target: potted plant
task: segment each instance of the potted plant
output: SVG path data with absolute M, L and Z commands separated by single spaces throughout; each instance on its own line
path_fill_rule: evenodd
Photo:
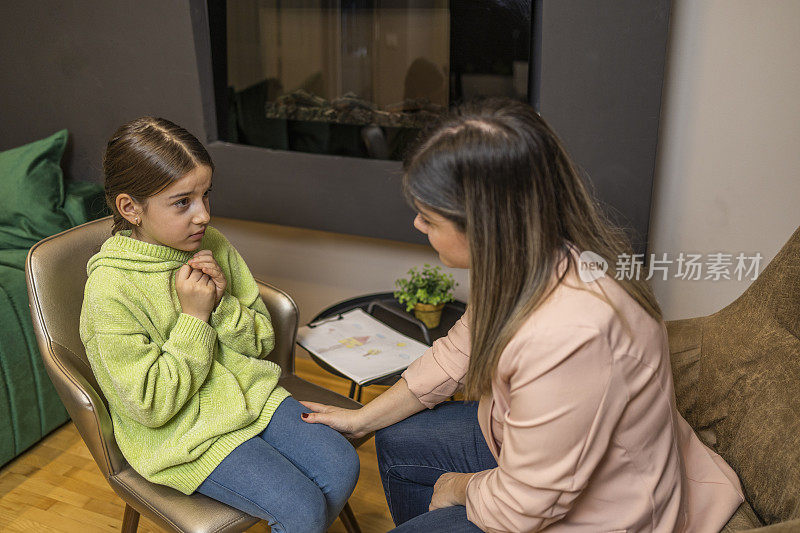
M 414 311 L 414 316 L 425 324 L 427 328 L 432 329 L 439 325 L 444 304 L 448 302 L 454 301 L 454 288 L 458 285 L 454 280 L 451 274 L 444 274 L 439 266 L 433 267 L 426 263 L 420 272 L 415 267 L 408 270 L 409 277 L 396 280 L 395 284 L 398 288 L 393 294 L 400 304 L 406 304 L 406 311 Z

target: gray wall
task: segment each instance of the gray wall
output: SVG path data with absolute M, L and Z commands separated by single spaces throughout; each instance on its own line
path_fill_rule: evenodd
M 421 243 L 425 238 L 411 228 L 411 213 L 399 194 L 400 163 L 287 152 L 216 142 L 210 102 L 210 71 L 196 57 L 207 53 L 208 41 L 196 36 L 191 25 L 204 19 L 203 1 L 109 0 L 91 3 L 40 0 L 0 3 L 0 126 L 0 151 L 44 136 L 66 127 L 72 135 L 64 163 L 68 177 L 101 181 L 101 155 L 108 137 L 121 123 L 144 114 L 163 116 L 187 128 L 207 143 L 217 166 L 213 207 L 216 215 L 323 230 Z M 541 111 L 564 139 L 570 152 L 597 185 L 599 197 L 622 213 L 619 219 L 635 227 L 643 251 L 647 229 L 660 96 L 668 1 L 608 3 L 585 0 L 545 0 L 543 12 Z
M 101 158 L 106 142 L 115 129 L 125 121 L 144 115 L 162 116 L 177 122 L 200 137 L 204 136 L 203 116 L 189 9 L 186 2 L 139 1 L 64 2 L 57 0 L 37 0 L 33 2 L 1 2 L 0 8 L 0 149 L 5 149 L 43 137 L 63 128 L 70 129 L 70 145 L 63 165 L 70 178 L 101 181 Z
M 619 223 L 630 229 L 636 250 L 644 253 L 647 239 L 661 104 L 661 94 L 667 44 L 670 0 L 615 0 L 611 1 L 581 0 L 544 0 L 542 20 L 542 52 L 540 96 L 540 112 L 562 138 L 569 152 L 588 175 L 601 201 L 608 206 Z
M 35 140 L 67 127 L 71 135 L 64 165 L 68 177 L 101 182 L 101 154 L 111 133 L 125 121 L 144 115 L 163 116 L 181 125 L 207 143 L 216 167 L 213 211 L 218 215 L 422 243 L 425 239 L 411 227 L 412 213 L 400 195 L 400 162 L 358 160 L 350 158 L 284 152 L 208 141 L 216 136 L 204 119 L 203 99 L 211 95 L 201 92 L 201 77 L 208 74 L 198 67 L 191 9 L 202 8 L 203 2 L 106 0 L 92 3 L 39 0 L 32 2 L 5 2 L 0 5 L 0 70 L 4 82 L 0 86 L 0 150 Z

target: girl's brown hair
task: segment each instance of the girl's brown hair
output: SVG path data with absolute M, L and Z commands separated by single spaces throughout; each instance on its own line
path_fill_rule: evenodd
M 116 198 L 119 194 L 127 193 L 137 202 L 143 204 L 148 197 L 155 195 L 177 179 L 201 165 L 214 169 L 212 160 L 200 141 L 185 129 L 165 119 L 146 116 L 131 121 L 121 126 L 112 136 L 107 145 L 103 159 L 105 200 L 113 215 L 112 235 L 121 230 L 132 229 L 131 224 L 117 211 Z
M 608 275 L 614 276 L 618 255 L 632 251 L 623 231 L 612 224 L 597 206 L 555 133 L 530 105 L 508 99 L 489 99 L 463 105 L 422 135 L 419 143 L 406 159 L 403 189 L 409 202 L 441 215 L 465 232 L 470 247 L 471 355 L 465 382 L 466 399 L 478 399 L 491 390 L 491 380 L 501 353 L 524 321 L 544 300 L 552 289 L 551 279 L 559 260 L 570 245 L 600 254 L 609 264 Z M 661 311 L 650 287 L 639 279 L 622 279 L 617 282 L 653 317 L 661 320 Z M 571 267 L 576 267 L 573 257 L 567 252 Z

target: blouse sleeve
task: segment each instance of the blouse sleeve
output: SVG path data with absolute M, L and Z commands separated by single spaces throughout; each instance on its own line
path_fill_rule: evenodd
M 472 477 L 467 487 L 467 517 L 487 532 L 538 531 L 559 520 L 567 513 L 583 490 L 609 445 L 613 428 L 621 415 L 627 393 L 623 383 L 613 383 L 611 350 L 605 337 L 596 329 L 583 326 L 558 326 L 530 337 L 518 347 L 513 347 L 511 363 L 498 378 L 508 381 L 510 388 L 510 405 L 505 419 L 502 444 L 496 468 L 480 472 Z
M 468 326 L 470 310 L 468 308 L 464 315 L 455 323 L 446 336 L 436 340 L 430 348 L 419 358 L 412 363 L 402 375 L 411 391 L 426 407 L 431 408 L 450 397 L 462 383 L 469 364 L 470 334 Z

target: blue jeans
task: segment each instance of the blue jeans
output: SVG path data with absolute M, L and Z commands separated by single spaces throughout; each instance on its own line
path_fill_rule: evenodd
M 293 398 L 289 397 L 282 401 L 265 430 L 237 447 L 219 464 L 197 489 L 200 493 L 267 521 L 274 532 L 323 532 L 336 518 L 352 493 L 359 475 L 359 458 L 352 445 L 338 432 L 322 424 L 310 424 L 301 420 L 301 412 L 310 412 Z
M 465 506 L 455 506 L 428 512 L 435 482 L 445 472 L 469 473 L 495 468 L 497 464 L 486 443 L 477 421 L 477 402 L 444 402 L 433 409 L 423 411 L 393 425 L 380 430 L 376 434 L 376 442 L 378 465 L 387 501 L 397 532 L 476 532 L 481 530 L 467 519 Z

